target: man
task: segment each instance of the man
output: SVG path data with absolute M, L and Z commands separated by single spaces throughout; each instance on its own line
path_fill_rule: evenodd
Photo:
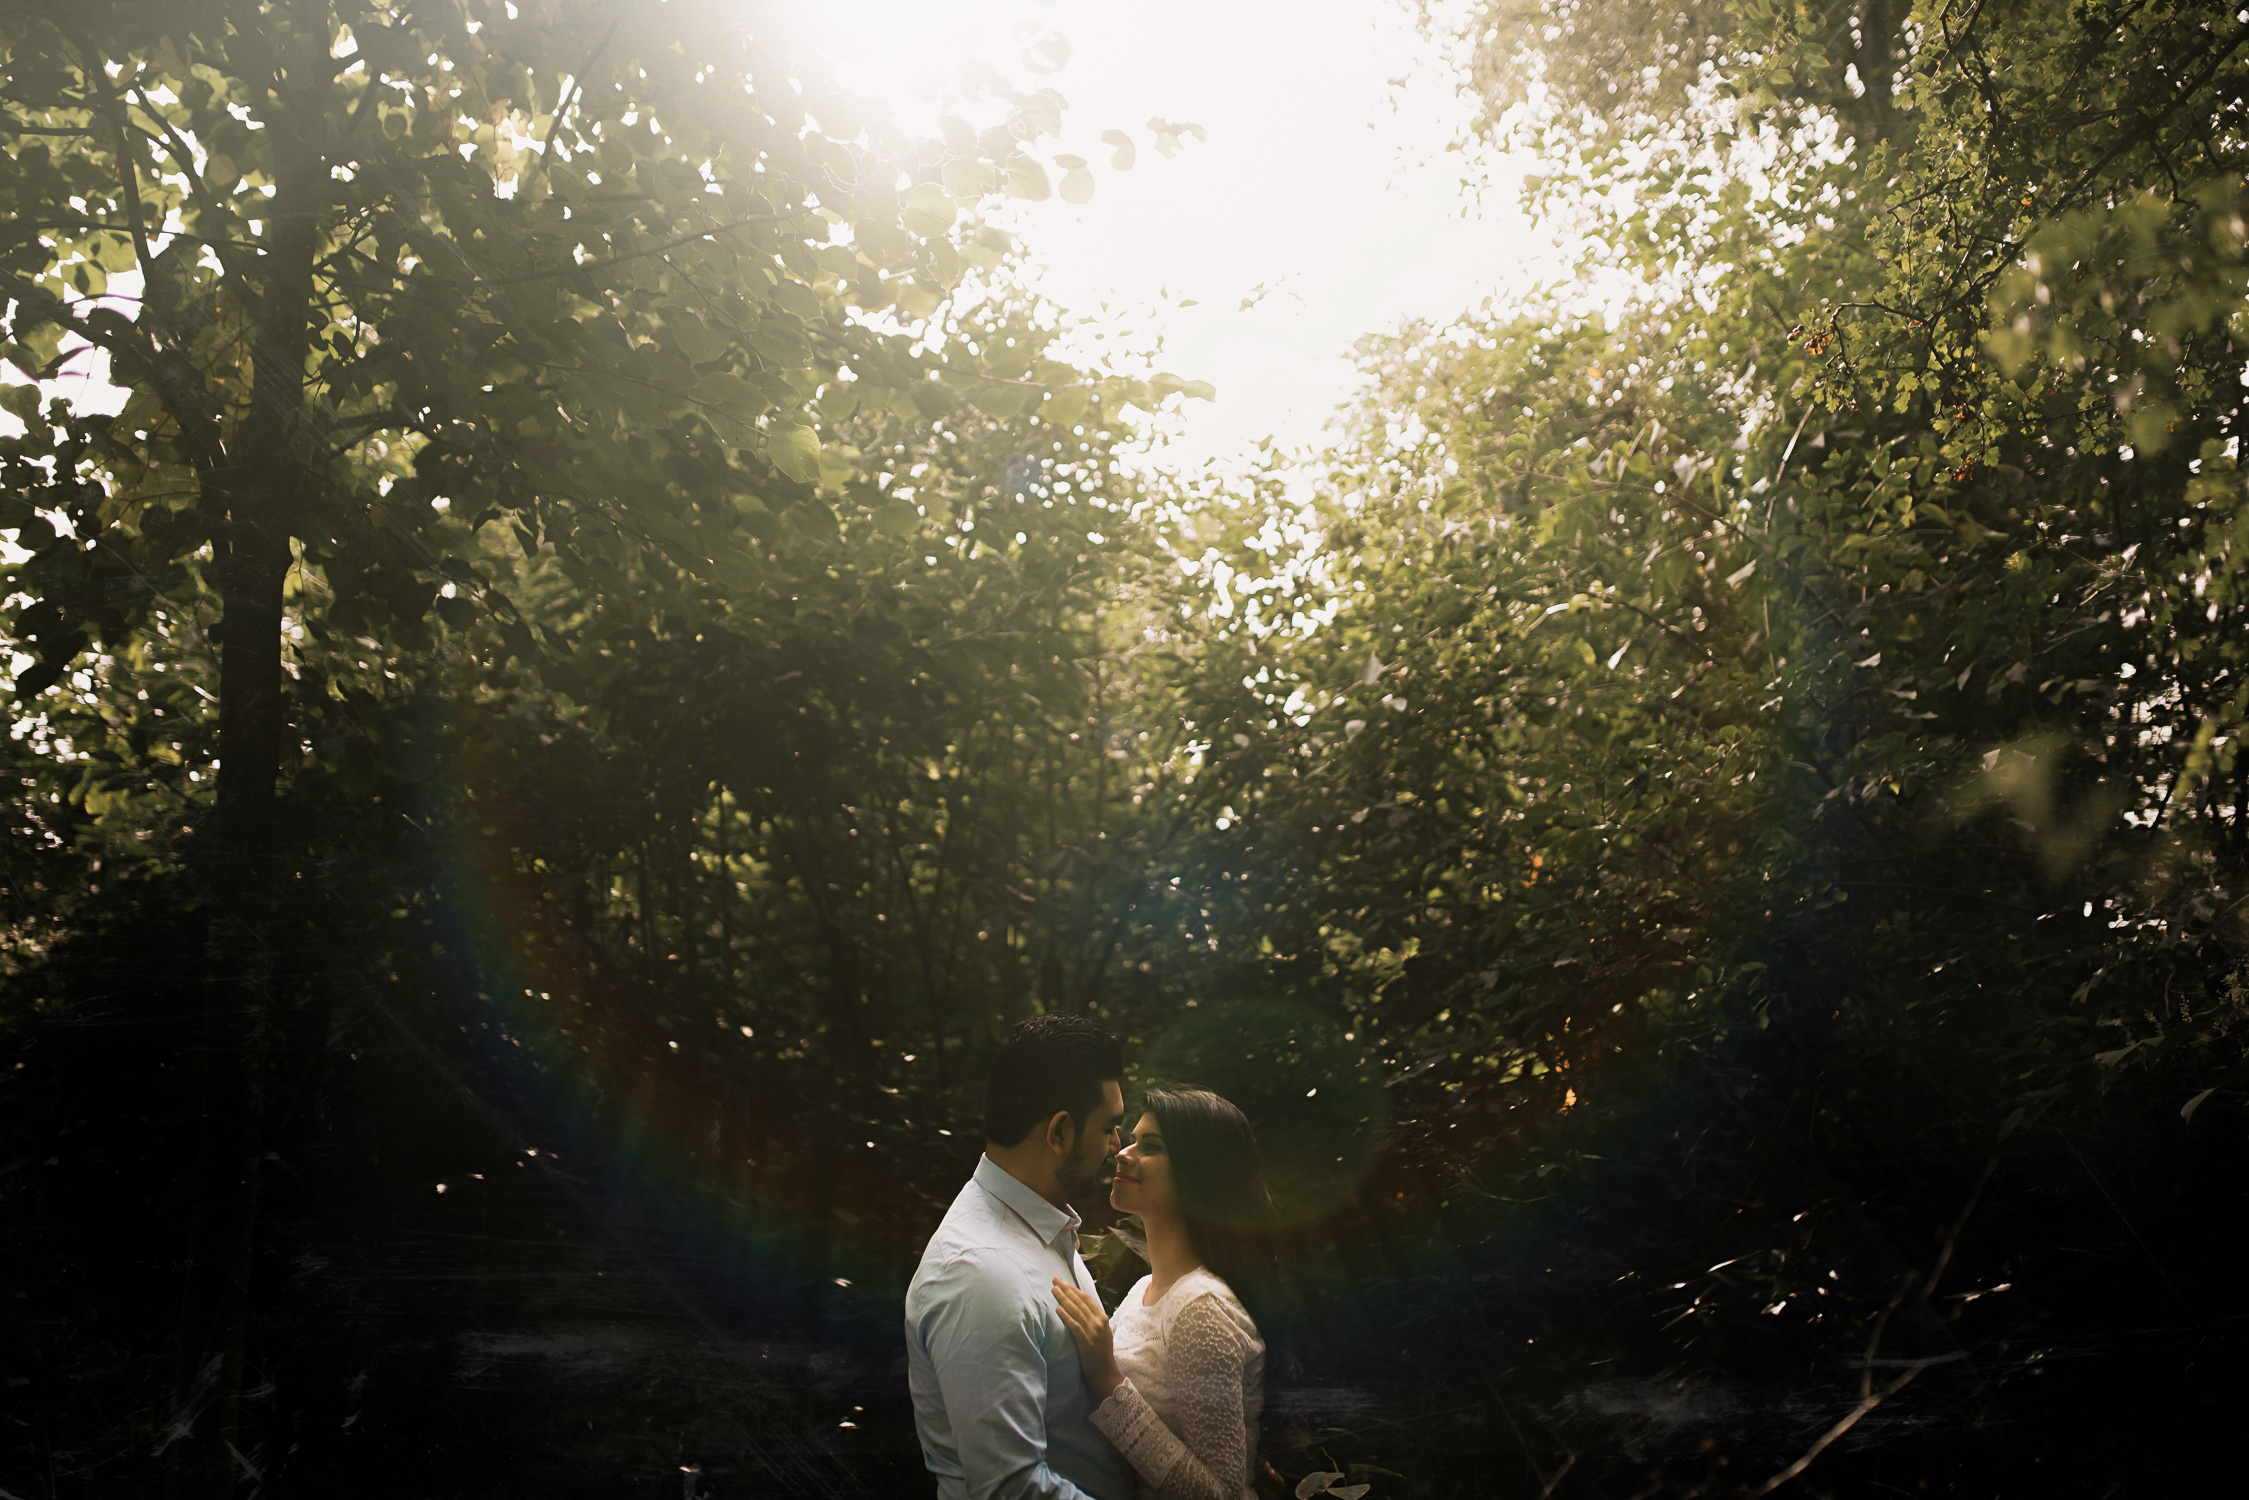
M 1118 1457 L 1093 1427 L 1076 1344 L 1059 1315 L 1051 1283 L 1061 1275 L 1091 1294 L 1094 1284 L 1076 1250 L 1079 1217 L 1069 1200 L 1098 1189 L 1118 1148 L 1123 1113 L 1120 1043 L 1085 1017 L 1050 1013 L 1019 1024 L 1004 1038 L 987 1086 L 984 1155 L 925 1250 L 904 1301 L 910 1388 L 926 1465 L 936 1478 L 939 1500 L 1128 1500 L 1133 1488 Z

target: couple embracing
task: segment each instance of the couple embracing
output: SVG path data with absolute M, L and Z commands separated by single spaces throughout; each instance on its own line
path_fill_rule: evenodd
M 1212 1093 L 1150 1090 L 1126 1133 L 1120 1044 L 1087 1017 L 1050 1014 L 1017 1025 L 1001 1044 L 987 1088 L 985 1153 L 927 1247 L 905 1298 L 909 1380 L 923 1453 L 942 1500 L 1240 1500 L 1252 1496 L 1265 1347 L 1240 1299 L 1222 1274 L 1249 1245 L 1238 1227 L 1257 1222 L 1266 1203 L 1252 1130 L 1238 1109 Z M 1077 1200 L 1098 1190 L 1114 1162 L 1113 1206 L 1142 1220 L 1151 1270 L 1107 1316 L 1077 1248 Z

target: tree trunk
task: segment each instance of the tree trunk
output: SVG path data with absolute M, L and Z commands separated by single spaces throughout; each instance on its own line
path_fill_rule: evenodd
M 322 177 L 317 137 L 302 131 L 275 182 L 273 230 L 255 303 L 252 403 L 221 469 L 211 477 L 206 502 L 219 512 L 214 563 L 224 613 L 215 633 L 219 659 L 219 762 L 214 810 L 205 846 L 212 907 L 200 1043 L 200 1127 L 194 1199 L 179 1320 L 172 1422 L 165 1436 L 169 1494 L 184 1500 L 231 1495 L 260 1465 L 240 1444 L 240 1404 L 248 1342 L 274 969 L 277 832 L 276 797 L 285 720 L 282 661 L 283 584 L 291 561 L 291 518 L 303 474 L 295 455 L 301 427 Z
M 1855 100 L 1839 72 L 1836 93 L 1847 128 L 1862 148 L 1890 138 L 1898 124 L 1892 79 L 1903 51 L 1903 28 L 1910 6 L 1891 0 L 1864 0 L 1859 11 L 1857 45 L 1842 50 L 1846 67 L 1855 67 L 1862 91 Z

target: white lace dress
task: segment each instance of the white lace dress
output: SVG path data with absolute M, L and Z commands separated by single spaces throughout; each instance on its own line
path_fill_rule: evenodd
M 1124 1381 L 1091 1415 L 1091 1420 L 1138 1473 L 1140 1500 L 1254 1500 L 1253 1471 L 1263 1394 L 1264 1346 L 1248 1313 L 1222 1278 L 1200 1267 L 1177 1280 L 1153 1306 L 1142 1306 L 1150 1278 L 1135 1283 L 1111 1318 L 1116 1356 Z

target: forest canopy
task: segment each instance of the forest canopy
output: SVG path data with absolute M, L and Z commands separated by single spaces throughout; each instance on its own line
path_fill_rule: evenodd
M 2238 446 L 2249 400 L 2249 24 L 2208 5 L 1506 1 L 1422 10 L 1490 145 L 1535 159 L 1532 206 L 1584 247 L 1578 282 L 1363 341 L 1361 387 L 1328 452 L 1213 478 L 1135 463 L 1132 413 L 1210 393 L 1190 380 L 1087 371 L 993 207 L 1085 192 L 1083 161 L 1054 154 L 1060 95 L 998 87 L 988 117 L 917 140 L 715 2 L 107 0 L 0 8 L 1 359 L 5 906 L 0 942 L 0 1263 L 36 1315 L 6 1325 L 0 1370 L 42 1436 L 0 1484 L 21 1494 L 215 1494 L 417 1469 L 348 1444 L 340 1372 L 441 1392 L 468 1366 L 385 1355 L 405 1315 L 327 1266 L 434 1213 L 423 1163 L 502 1142 L 729 1338 L 803 1337 L 884 1369 L 906 1272 L 974 1154 L 984 1058 L 1008 1023 L 1047 1009 L 1094 1014 L 1127 1039 L 1133 1077 L 1218 1087 L 1259 1122 L 1280 1188 L 1277 1365 L 1303 1390 L 1372 1387 L 1409 1416 L 1268 1434 L 1283 1479 L 1326 1472 L 1414 1493 L 1696 1494 L 1998 1482 L 2069 1440 L 2083 1462 L 2040 1494 L 2188 1482 L 2238 1401 L 2244 1008 L 2249 1006 L 2249 510 Z M 98 349 L 125 403 L 96 411 L 57 378 Z M 1718 1417 L 1657 1420 L 1647 1402 L 1691 1388 Z

